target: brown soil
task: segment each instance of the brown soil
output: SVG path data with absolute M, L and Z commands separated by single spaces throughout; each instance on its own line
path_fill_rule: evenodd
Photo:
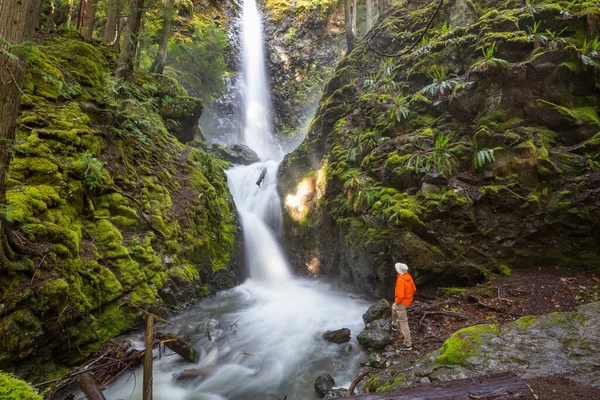
M 525 380 L 539 400 L 572 400 L 576 399 L 589 400 L 600 400 L 600 389 L 587 386 L 562 376 L 551 376 L 535 378 Z
M 446 294 L 442 288 L 424 287 L 418 289 L 415 301 L 409 309 L 409 319 L 413 342 L 413 351 L 400 353 L 401 362 L 392 368 L 400 370 L 410 367 L 410 362 L 421 358 L 426 354 L 439 348 L 448 337 L 459 329 L 477 324 L 492 323 L 505 324 L 526 315 L 537 315 L 560 311 L 573 311 L 578 305 L 600 300 L 600 273 L 584 272 L 572 270 L 546 267 L 523 270 L 513 270 L 511 277 L 497 276 L 489 281 L 470 288 L 465 288 L 462 293 Z M 566 376 L 554 376 L 527 380 L 541 400 L 564 399 L 599 399 L 600 389 L 591 388 L 571 380 Z M 394 347 L 399 347 L 403 339 L 398 339 L 393 342 Z

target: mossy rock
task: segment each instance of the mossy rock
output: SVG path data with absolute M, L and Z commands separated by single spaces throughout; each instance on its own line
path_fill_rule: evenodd
M 23 380 L 9 374 L 0 371 L 0 399 L 11 400 L 41 400 L 44 398 L 38 394 L 36 390 Z

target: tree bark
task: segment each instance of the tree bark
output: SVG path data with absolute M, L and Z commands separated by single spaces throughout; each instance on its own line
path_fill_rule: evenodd
M 144 12 L 142 15 L 140 27 L 140 34 L 138 35 L 138 39 L 136 49 L 135 68 L 139 69 L 141 64 L 142 48 L 142 34 L 145 28 L 145 26 L 146 16 Z
M 378 19 L 381 20 L 384 16 L 384 14 L 387 8 L 387 0 L 377 0 L 378 2 L 378 12 L 379 14 Z
M 354 33 L 352 29 L 352 21 L 351 0 L 344 0 L 345 22 L 345 28 L 347 44 L 347 55 L 351 52 L 354 46 L 355 38 Z
M 152 400 L 153 394 L 152 395 L 153 375 L 153 356 L 154 334 L 154 315 L 148 315 L 147 320 L 145 344 L 144 366 L 143 373 L 143 400 Z
M 150 69 L 151 72 L 162 74 L 164 70 L 165 65 L 167 56 L 168 44 L 171 33 L 171 27 L 172 17 L 174 5 L 174 0 L 165 0 L 165 6 L 163 14 L 163 22 L 162 29 L 159 42 L 159 45 L 155 59 Z
M 373 0 L 366 0 L 366 31 L 368 32 L 372 29 L 373 23 Z
M 8 56 L 5 52 L 15 52 L 9 45 L 3 42 L 0 47 L 4 51 L 0 51 L 0 213 L 6 212 L 6 187 L 9 167 L 12 155 L 12 147 L 14 142 L 16 129 L 16 120 L 19 108 L 26 65 L 24 59 L 16 60 Z M 0 38 L 13 45 L 17 45 L 32 38 L 34 30 L 37 25 L 41 7 L 41 0 L 0 0 Z M 11 254 L 6 239 L 6 223 L 0 214 L 0 270 L 8 265 L 7 254 Z
M 73 2 L 73 1 L 74 0 L 68 0 L 68 12 L 67 21 L 66 23 L 67 27 L 70 27 L 72 23 Z
M 361 395 L 348 397 L 344 399 L 380 400 L 419 400 L 423 399 L 434 400 L 459 400 L 463 399 L 502 400 L 516 399 L 527 400 L 534 400 L 534 395 L 531 390 L 523 380 L 510 372 L 500 374 L 488 375 L 427 385 L 406 388 L 388 392 Z
M 103 41 L 109 44 L 114 44 L 117 38 L 118 20 L 119 20 L 122 6 L 121 0 L 110 0 L 108 5 L 107 16 L 103 37 Z
M 97 6 L 98 0 L 82 0 L 82 3 L 80 15 L 80 32 L 82 36 L 85 40 L 91 40 L 93 32 L 94 26 L 95 17 Z
M 357 32 L 357 13 L 358 11 L 357 0 L 353 0 L 352 15 L 352 28 L 355 38 L 358 37 Z
M 134 66 L 136 58 L 136 53 L 142 16 L 144 12 L 144 0 L 129 0 L 129 10 L 125 32 L 119 59 L 119 66 L 116 73 L 116 77 L 131 81 L 133 76 Z

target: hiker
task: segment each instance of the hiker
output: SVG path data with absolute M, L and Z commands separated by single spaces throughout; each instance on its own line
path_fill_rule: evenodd
M 412 278 L 408 272 L 408 265 L 401 263 L 396 263 L 395 268 L 398 274 L 396 279 L 395 292 L 395 300 L 392 306 L 392 327 L 393 331 L 397 332 L 398 326 L 404 337 L 404 342 L 400 350 L 412 350 L 412 345 L 407 313 L 406 308 L 412 304 L 413 296 L 416 291 L 416 287 Z

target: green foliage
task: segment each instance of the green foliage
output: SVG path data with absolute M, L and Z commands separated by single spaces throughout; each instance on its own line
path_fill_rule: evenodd
M 455 150 L 452 142 L 453 136 L 451 133 L 441 134 L 437 136 L 433 148 L 418 151 L 414 153 L 406 160 L 406 168 L 413 168 L 418 172 L 427 172 L 433 169 L 439 173 L 446 177 L 450 177 L 453 172 L 456 159 Z
M 600 153 L 591 154 L 587 153 L 585 154 L 586 160 L 586 167 L 590 169 L 600 169 Z
M 25 382 L 14 376 L 0 371 L 0 399 L 5 400 L 42 400 L 41 396 L 36 393 L 38 392 Z
M 394 121 L 401 122 L 402 120 L 406 120 L 410 119 L 411 115 L 411 110 L 410 110 L 408 98 L 401 94 L 399 94 L 394 98 L 394 103 L 389 111 L 388 115 L 389 121 Z
M 495 158 L 494 149 L 483 149 L 474 154 L 473 161 L 473 168 L 476 170 L 483 167 L 486 164 L 495 162 Z
M 175 75 L 186 87 L 190 95 L 209 100 L 219 96 L 223 85 L 223 76 L 226 72 L 225 50 L 228 44 L 228 39 L 225 30 L 212 22 L 194 21 L 192 25 L 193 32 L 189 38 L 178 35 L 171 39 L 168 50 L 167 65 L 173 68 Z
M 347 175 L 343 188 L 346 195 L 348 203 L 351 209 L 356 212 L 364 212 L 374 204 L 375 200 L 375 191 L 380 188 L 370 186 L 369 181 L 366 177 L 361 176 L 358 170 L 352 169 Z
M 482 51 L 484 58 L 475 62 L 471 68 L 471 71 L 481 73 L 499 71 L 505 70 L 509 65 L 508 61 L 498 58 L 494 57 L 496 43 L 494 42 L 489 48 L 482 47 Z
M 570 44 L 569 40 L 560 36 L 566 31 L 566 27 L 559 32 L 557 32 L 547 29 L 542 33 L 538 32 L 541 21 L 534 22 L 533 27 L 528 27 L 529 33 L 526 40 L 533 42 L 535 49 L 538 49 L 552 51 L 560 51 Z
M 537 12 L 533 0 L 527 0 L 525 1 L 525 5 L 522 9 L 522 11 L 526 11 L 532 14 L 536 14 Z
M 432 78 L 433 82 L 420 90 L 420 94 L 421 93 L 437 102 L 441 101 L 452 93 L 452 89 L 458 84 L 458 81 L 451 76 L 453 75 L 448 75 L 444 68 L 437 68 L 428 74 Z
M 84 183 L 87 187 L 92 188 L 96 187 L 101 179 L 103 166 L 101 162 L 99 161 L 89 153 L 83 153 L 76 162 L 82 167 L 83 172 L 82 172 Z
M 444 23 L 440 29 L 440 34 L 443 36 L 447 35 L 450 31 L 451 30 L 449 26 L 448 26 L 446 22 L 444 22 Z
M 600 40 L 596 37 L 593 41 L 588 43 L 586 38 L 583 43 L 581 49 L 577 49 L 577 54 L 582 63 L 585 68 L 591 67 L 593 68 L 600 69 L 600 65 L 597 60 L 600 60 Z
M 110 122 L 112 133 L 122 137 L 131 137 L 143 144 L 148 144 L 148 138 L 145 132 L 154 128 L 156 123 L 151 117 L 156 111 L 157 107 L 155 99 L 144 96 L 136 86 L 126 81 L 114 78 L 106 79 L 104 100 L 105 106 L 105 112 Z

